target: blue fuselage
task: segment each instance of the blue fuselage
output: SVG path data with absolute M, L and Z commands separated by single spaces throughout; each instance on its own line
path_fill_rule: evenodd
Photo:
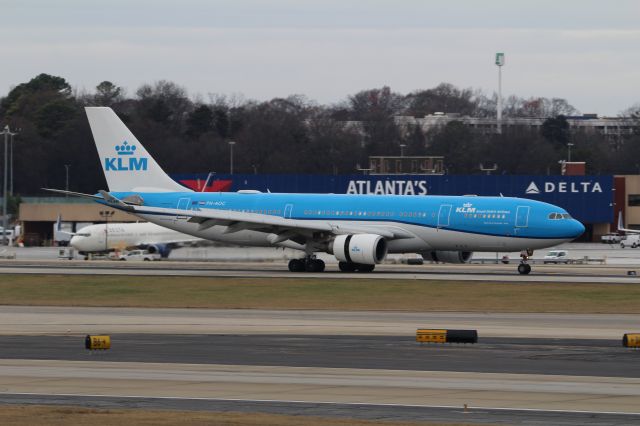
M 189 210 L 203 210 L 210 209 L 245 212 L 276 216 L 282 218 L 347 224 L 399 227 L 407 230 L 426 243 L 425 249 L 492 251 L 506 249 L 521 249 L 546 247 L 576 238 L 584 232 L 584 226 L 576 220 L 571 218 L 564 209 L 550 204 L 526 199 L 503 197 L 451 196 L 409 196 L 375 195 L 241 193 L 207 193 L 183 192 L 179 193 L 135 193 L 142 198 L 144 206 Z M 146 219 L 177 230 L 205 238 L 224 240 L 211 233 L 207 234 L 198 233 L 177 218 L 154 214 L 140 214 Z M 390 244 L 390 251 L 418 250 L 419 242 Z M 134 193 L 113 193 L 118 198 L 125 199 Z

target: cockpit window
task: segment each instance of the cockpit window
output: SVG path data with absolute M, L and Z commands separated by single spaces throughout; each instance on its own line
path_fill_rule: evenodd
M 567 213 L 554 213 L 556 212 L 548 214 L 550 215 L 547 217 L 552 220 L 569 219 L 571 219 L 571 216 Z

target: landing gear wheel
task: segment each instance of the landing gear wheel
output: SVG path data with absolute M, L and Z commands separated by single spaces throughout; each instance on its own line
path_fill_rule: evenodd
M 349 262 L 339 262 L 338 267 L 339 265 L 339 270 L 343 272 L 354 272 L 356 269 L 356 264 Z
M 526 275 L 530 273 L 531 271 L 531 267 L 530 265 L 525 263 L 522 263 L 518 265 L 518 270 L 519 274 L 524 275 Z
M 305 265 L 305 271 L 308 272 L 323 272 L 325 268 L 325 262 L 319 259 L 308 259 Z
M 304 272 L 305 270 L 305 263 L 303 260 L 297 259 L 294 259 L 290 260 L 288 265 L 289 271 L 294 272 Z
M 375 265 L 363 264 L 358 264 L 357 267 L 357 271 L 363 273 L 367 273 L 371 272 L 375 269 Z

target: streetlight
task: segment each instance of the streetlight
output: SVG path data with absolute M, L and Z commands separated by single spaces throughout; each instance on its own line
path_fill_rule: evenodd
M 105 251 L 107 252 L 109 251 L 108 242 L 108 222 L 109 218 L 113 216 L 116 212 L 112 210 L 101 210 L 99 213 L 101 217 L 105 220 Z
M 65 189 L 68 193 L 69 189 L 69 170 L 70 164 L 66 164 L 64 165 L 65 169 Z M 65 197 L 68 197 L 68 194 L 65 194 Z
M 234 146 L 236 142 L 234 141 L 229 141 L 228 143 L 230 147 L 230 173 L 232 176 L 233 172 L 233 146 Z
M 500 135 L 502 132 L 502 99 L 501 80 L 502 82 L 501 73 L 501 69 L 503 65 L 504 67 L 505 61 L 505 57 L 504 53 L 496 53 L 495 63 L 498 67 L 498 89 L 497 112 L 497 131 Z
M 568 153 L 567 162 L 571 162 L 571 147 L 574 146 L 574 143 L 567 143 Z
M 22 129 L 17 129 L 18 131 L 10 134 L 10 187 L 9 192 L 11 196 L 13 196 L 14 190 L 14 184 L 13 169 L 14 171 L 13 162 L 13 136 L 18 134 L 21 130 Z
M 0 134 L 4 134 L 4 169 L 3 192 L 3 228 L 2 245 L 8 245 L 7 235 L 8 221 L 7 208 L 8 194 L 7 190 L 8 172 L 8 145 L 9 135 L 13 135 L 8 125 L 5 125 L 4 130 Z
M 398 145 L 400 146 L 400 152 L 401 152 L 400 156 L 403 157 L 404 157 L 404 149 L 406 146 L 406 144 L 402 144 Z

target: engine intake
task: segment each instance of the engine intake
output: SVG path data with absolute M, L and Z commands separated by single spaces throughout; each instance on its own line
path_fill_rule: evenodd
M 355 234 L 353 235 L 338 235 L 333 242 L 332 249 L 334 255 L 340 262 L 348 262 L 371 265 L 378 264 L 382 262 L 386 256 L 387 252 L 387 242 L 382 236 L 373 234 Z
M 424 259 L 439 262 L 459 264 L 463 263 L 467 263 L 472 259 L 473 252 L 465 251 L 433 251 L 421 253 Z

